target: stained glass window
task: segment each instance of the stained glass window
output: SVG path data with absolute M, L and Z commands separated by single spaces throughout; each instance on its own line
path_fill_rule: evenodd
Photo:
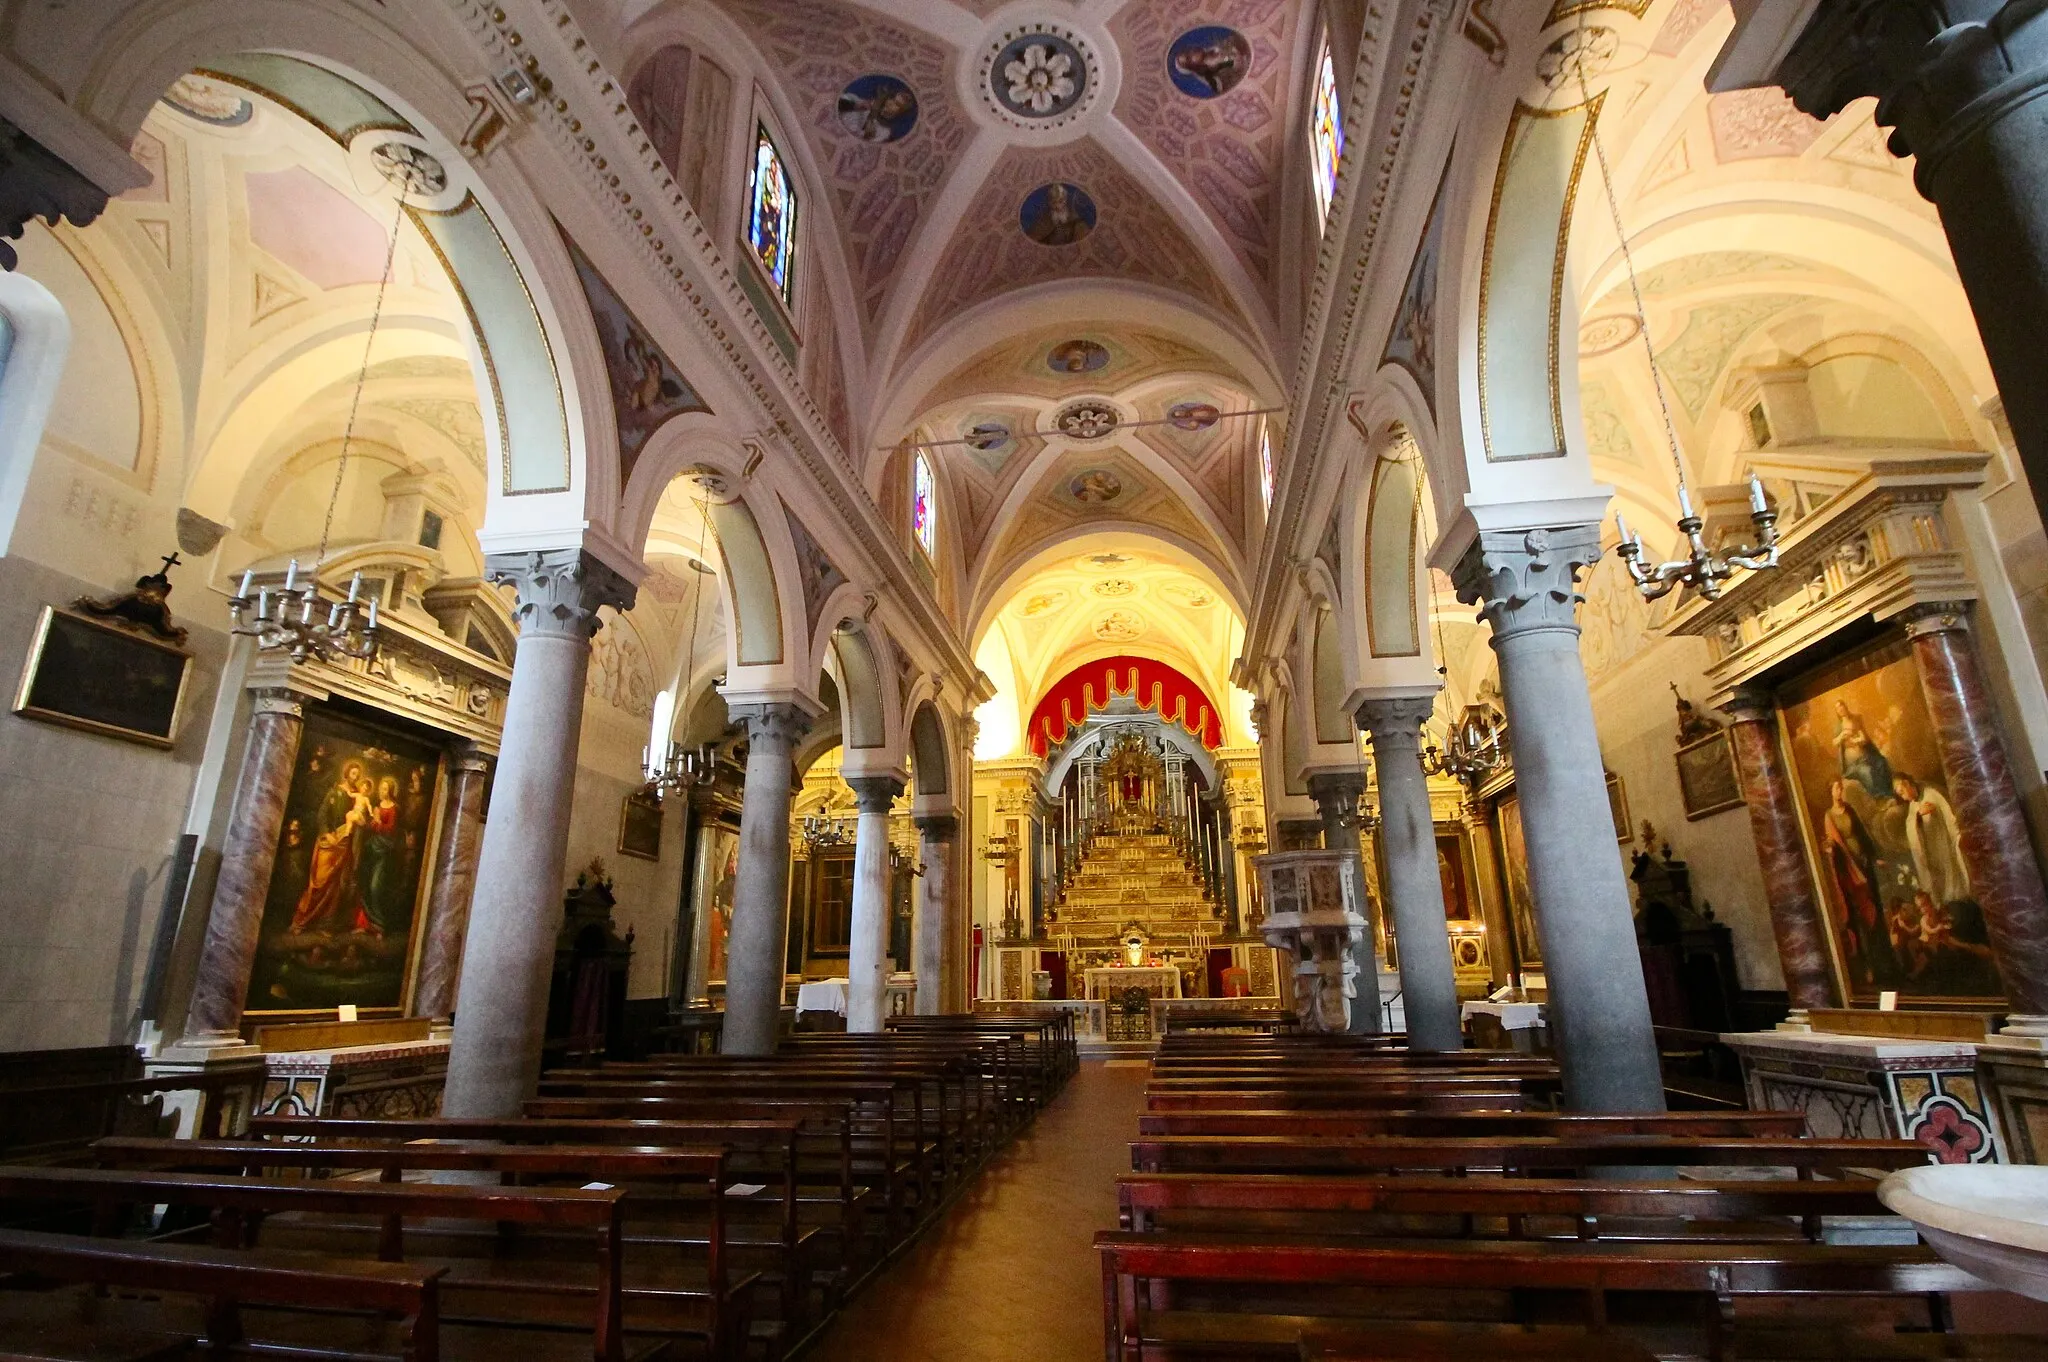
M 1275 488 L 1275 481 L 1270 426 L 1262 419 L 1260 423 L 1259 444 L 1259 460 L 1260 488 L 1264 507 L 1269 510 Z
M 782 157 L 765 127 L 757 125 L 757 141 L 753 162 L 745 236 L 786 303 L 793 297 L 793 267 L 797 236 L 798 204 Z
M 935 489 L 933 470 L 926 456 L 919 452 L 914 458 L 911 521 L 914 538 L 926 557 L 935 559 L 936 540 Z
M 1310 129 L 1313 183 L 1320 225 L 1325 226 L 1335 190 L 1339 163 L 1343 150 L 1342 118 L 1331 51 L 1325 38 L 1318 63 Z

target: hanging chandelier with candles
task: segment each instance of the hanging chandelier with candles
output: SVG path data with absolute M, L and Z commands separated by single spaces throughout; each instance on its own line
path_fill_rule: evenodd
M 665 792 L 711 787 L 717 780 L 717 752 L 715 743 L 705 742 L 688 749 L 665 735 L 660 745 L 643 748 L 643 772 L 646 791 L 659 799 Z M 694 675 L 701 601 L 713 569 L 697 555 L 685 559 L 688 568 L 699 575 L 692 594 L 690 630 L 683 684 L 685 691 Z M 700 532 L 699 555 L 707 548 L 710 532 L 708 517 L 706 474 L 695 478 L 699 488 Z
M 1420 754 L 1424 774 L 1454 779 L 1473 789 L 1506 765 L 1508 758 L 1507 732 L 1504 718 L 1489 704 L 1476 702 L 1467 705 L 1457 723 L 1449 727 L 1443 748 L 1432 737 Z
M 237 592 L 228 602 L 232 634 L 252 638 L 260 651 L 285 653 L 295 664 L 339 658 L 367 660 L 379 652 L 379 601 L 373 594 L 364 611 L 362 572 L 353 574 L 346 599 L 331 600 L 321 594 L 319 574 L 326 561 L 332 528 L 352 449 L 353 438 L 389 288 L 409 194 L 431 198 L 447 188 L 446 170 L 431 154 L 405 143 L 391 142 L 377 148 L 370 158 L 381 174 L 398 192 L 383 268 L 341 444 L 336 473 L 315 558 L 302 581 L 299 560 L 290 559 L 282 585 L 257 587 L 254 569 L 245 571 Z
M 1775 512 L 1770 506 L 1761 483 L 1753 470 L 1748 480 L 1751 518 L 1757 532 L 1754 544 L 1715 551 L 1704 539 L 1704 521 L 1694 508 L 1663 374 L 1652 338 L 1638 272 L 1624 223 L 1596 111 L 1591 126 L 1593 147 L 1600 167 L 1604 192 L 1630 286 L 1638 335 L 1643 345 L 1676 477 L 1679 515 L 1675 525 L 1684 539 L 1686 557 L 1649 565 L 1640 534 L 1632 533 L 1618 509 L 1614 518 L 1620 541 L 1616 550 L 1644 599 L 1653 601 L 1687 586 L 1709 600 L 1716 599 L 1739 572 L 1772 569 L 1779 565 L 1779 545 Z M 1586 104 L 1593 102 L 1585 64 L 1590 47 L 1582 42 L 1576 53 L 1565 59 L 1573 63 Z

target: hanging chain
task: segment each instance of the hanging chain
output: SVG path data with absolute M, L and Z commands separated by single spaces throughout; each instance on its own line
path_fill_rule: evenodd
M 382 274 L 380 278 L 365 346 L 364 356 L 346 420 L 337 470 L 312 571 L 314 590 L 318 590 L 318 574 L 326 559 L 334 518 L 343 486 L 362 397 L 371 364 L 375 339 L 379 328 L 394 267 L 399 238 L 403 227 L 406 202 L 406 187 L 399 185 L 395 212 Z

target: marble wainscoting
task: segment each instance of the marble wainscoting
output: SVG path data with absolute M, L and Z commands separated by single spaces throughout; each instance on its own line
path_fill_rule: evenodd
M 2004 1161 L 1978 1067 L 1979 1046 L 1965 1043 L 1789 1032 L 1729 1033 L 1720 1038 L 1741 1056 L 1748 1105 L 1755 1110 L 1804 1111 L 1812 1135 L 1825 1138 L 1904 1139 L 1927 1145 L 1932 1163 L 1983 1163 Z
M 259 1115 L 313 1116 L 338 1118 L 397 1119 L 440 1115 L 450 1044 L 442 1038 L 392 1044 L 266 1054 L 266 1077 L 255 1109 Z

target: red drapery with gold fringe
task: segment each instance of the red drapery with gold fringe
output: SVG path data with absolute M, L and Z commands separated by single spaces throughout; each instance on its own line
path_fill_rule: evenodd
M 1048 690 L 1033 712 L 1027 732 L 1031 752 L 1042 757 L 1090 713 L 1106 707 L 1113 695 L 1135 696 L 1142 707 L 1157 711 L 1163 719 L 1178 723 L 1210 750 L 1220 747 L 1222 740 L 1221 713 L 1200 686 L 1179 670 L 1155 660 L 1127 655 L 1099 660 L 1074 669 Z

